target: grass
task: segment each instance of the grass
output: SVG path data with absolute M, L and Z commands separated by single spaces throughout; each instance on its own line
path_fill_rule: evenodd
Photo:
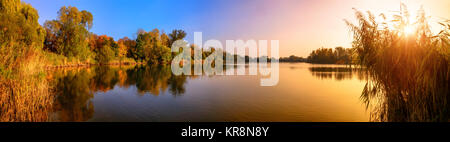
M 54 95 L 50 92 L 52 90 L 47 81 L 42 73 L 34 75 L 17 75 L 18 78 L 10 78 L 0 77 L 0 122 L 22 121 L 47 121 L 49 112 L 51 112 Z

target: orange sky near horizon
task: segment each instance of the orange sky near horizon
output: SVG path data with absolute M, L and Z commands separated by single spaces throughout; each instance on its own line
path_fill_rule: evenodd
M 290 1 L 278 1 L 271 3 L 264 4 L 270 7 L 270 12 L 261 12 L 261 16 L 240 21 L 235 23 L 232 27 L 245 34 L 229 36 L 244 40 L 253 39 L 259 40 L 260 39 L 273 40 L 278 39 L 280 42 L 280 57 L 292 55 L 307 57 L 311 51 L 322 47 L 329 48 L 340 46 L 347 48 L 351 47 L 352 36 L 343 20 L 346 19 L 350 21 L 355 21 L 353 7 L 361 11 L 370 11 L 376 15 L 381 13 L 392 14 L 400 9 L 400 2 L 405 3 L 413 18 L 415 13 L 423 5 L 425 11 L 427 15 L 431 16 L 430 23 L 434 32 L 438 31 L 440 27 L 436 22 L 450 19 L 450 0 L 357 0 L 315 0 L 313 1 L 300 1 L 296 2 Z M 254 29 L 265 29 L 259 31 Z

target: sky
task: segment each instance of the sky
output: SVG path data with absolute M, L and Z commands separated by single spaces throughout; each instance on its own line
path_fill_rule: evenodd
M 385 13 L 389 14 L 399 10 L 400 2 L 405 3 L 412 14 L 422 6 L 431 19 L 433 31 L 438 30 L 436 22 L 450 19 L 450 0 L 191 0 L 187 1 L 181 0 L 22 0 L 37 9 L 40 16 L 39 23 L 43 24 L 47 20 L 56 19 L 58 10 L 63 6 L 74 6 L 81 10 L 86 10 L 92 13 L 94 17 L 94 25 L 90 31 L 99 35 L 107 35 L 112 37 L 116 40 L 126 36 L 135 39 L 138 28 L 148 31 L 157 28 L 167 33 L 175 29 L 184 29 L 187 33 L 186 41 L 193 42 L 194 32 L 203 32 L 203 42 L 210 39 L 218 39 L 225 45 L 225 40 L 279 40 L 280 56 L 294 55 L 307 57 L 312 50 L 323 47 L 332 48 L 339 46 L 351 48 L 352 37 L 344 20 L 354 21 L 354 8 L 363 11 L 370 11 L 376 14 Z

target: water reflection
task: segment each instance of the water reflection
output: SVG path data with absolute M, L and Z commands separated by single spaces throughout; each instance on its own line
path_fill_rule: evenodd
M 81 70 L 74 70 L 66 71 L 68 70 L 57 71 L 53 73 L 54 77 L 51 82 L 55 85 L 56 95 L 55 105 L 54 110 L 56 114 L 53 121 L 85 121 L 92 117 L 94 113 L 94 108 L 93 104 L 90 100 L 94 97 L 93 91 L 98 90 L 107 91 L 106 87 L 102 86 L 105 84 L 97 85 L 95 84 L 103 82 L 103 81 L 92 79 L 98 76 L 95 72 L 89 69 Z
M 176 76 L 172 74 L 169 66 L 114 66 L 49 70 L 45 77 L 26 77 L 22 79 L 9 79 L 0 78 L 0 121 L 371 121 L 412 121 L 410 110 L 416 112 L 443 112 L 440 116 L 415 113 L 416 118 L 431 119 L 440 121 L 447 118 L 444 110 L 438 108 L 426 110 L 409 103 L 404 97 L 393 96 L 389 97 L 372 95 L 366 92 L 378 91 L 368 88 L 371 84 L 367 71 L 363 68 L 332 65 L 291 64 L 280 64 L 280 81 L 277 86 L 269 87 L 259 87 L 260 79 L 256 76 Z M 247 71 L 250 66 L 233 66 L 238 69 L 244 67 Z M 441 103 L 440 99 L 433 103 Z
M 335 89 L 317 89 L 324 84 L 317 78 L 317 74 L 330 72 L 357 73 L 354 69 L 326 68 L 318 68 L 309 64 L 280 64 L 280 82 L 277 86 L 269 87 L 260 87 L 260 79 L 256 76 L 176 76 L 172 74 L 169 66 L 109 66 L 50 70 L 43 81 L 24 82 L 23 84 L 38 84 L 45 83 L 41 90 L 49 90 L 46 95 L 42 92 L 34 92 L 28 89 L 27 92 L 37 96 L 25 97 L 14 102 L 4 96 L 0 100 L 4 106 L 8 104 L 16 104 L 13 106 L 3 107 L 0 113 L 3 121 L 124 121 L 367 121 L 366 115 L 358 99 L 363 86 L 361 82 L 352 80 L 344 81 L 347 77 L 331 76 L 343 80 L 338 83 L 337 81 L 327 82 L 327 87 Z M 248 71 L 251 66 L 234 65 L 235 69 L 244 68 Z M 41 111 L 30 111 L 36 108 L 47 108 Z M 18 104 L 25 98 L 26 103 Z M 313 78 L 309 72 L 313 72 Z M 225 69 L 231 67 L 226 65 Z M 32 90 L 36 86 L 31 86 Z
M 323 80 L 324 79 L 332 79 L 338 81 L 345 80 L 349 80 L 355 78 L 359 80 L 367 80 L 367 73 L 364 68 L 358 67 L 343 66 L 335 65 L 331 65 L 329 66 L 313 66 L 308 68 L 309 70 L 313 76 Z
M 55 116 L 52 121 L 87 121 L 94 115 L 94 106 L 92 100 L 95 92 L 107 92 L 112 89 L 117 85 L 120 87 L 127 88 L 131 86 L 136 86 L 139 95 L 151 94 L 157 96 L 161 94 L 161 92 L 169 91 L 171 95 L 182 95 L 185 91 L 184 85 L 187 79 L 187 76 L 178 76 L 172 75 L 170 68 L 167 66 L 139 66 L 129 67 L 96 67 L 84 69 L 79 69 L 57 70 L 51 72 L 51 83 L 56 86 L 56 98 L 54 110 Z
M 445 121 L 448 117 L 445 107 L 431 109 L 417 105 L 410 101 L 418 98 L 395 95 L 389 96 L 377 95 L 377 89 L 370 86 L 379 85 L 368 79 L 368 72 L 363 68 L 334 65 L 315 65 L 299 63 L 300 64 L 280 64 L 280 81 L 277 86 L 267 87 L 261 87 L 258 76 L 176 76 L 172 74 L 169 66 L 114 66 L 49 70 L 46 76 L 19 77 L 15 79 L 0 78 L 0 121 L 170 121 L 309 121 Z M 423 98 L 415 102 L 438 104 L 444 102 L 441 98 L 437 98 L 433 101 L 428 101 L 426 94 Z M 247 70 L 252 67 L 240 65 L 234 68 L 243 68 Z M 438 113 L 443 115 L 433 115 Z

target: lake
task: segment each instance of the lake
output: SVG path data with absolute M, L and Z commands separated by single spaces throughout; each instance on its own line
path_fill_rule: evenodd
M 264 87 L 260 85 L 261 76 L 240 75 L 230 76 L 176 76 L 171 73 L 170 67 L 154 66 L 119 66 L 48 70 L 47 77 L 50 83 L 54 87 L 55 99 L 52 110 L 47 121 L 120 121 L 181 122 L 189 121 L 194 122 L 200 121 L 215 122 L 231 121 L 270 122 L 337 122 L 369 121 L 369 113 L 360 98 L 367 79 L 364 73 L 359 69 L 338 65 L 315 65 L 304 63 L 279 63 L 279 83 L 275 86 Z M 249 66 L 237 66 L 242 67 L 248 70 Z

